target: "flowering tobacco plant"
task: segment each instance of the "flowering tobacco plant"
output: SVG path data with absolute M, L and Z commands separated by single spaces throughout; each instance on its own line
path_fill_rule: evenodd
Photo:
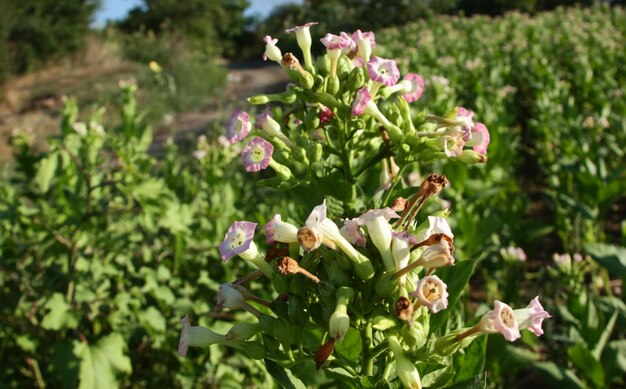
M 277 174 L 258 183 L 305 194 L 302 204 L 313 201 L 308 218 L 275 214 L 261 230 L 251 221 L 234 221 L 218 249 L 224 262 L 242 259 L 255 270 L 219 288 L 217 307 L 248 312 L 250 317 L 223 336 L 205 328 L 191 326 L 188 316 L 184 318 L 179 350 L 183 356 L 189 348 L 219 344 L 235 348 L 257 359 L 263 359 L 268 371 L 284 386 L 293 386 L 295 381 L 317 382 L 300 372 L 314 368 L 324 371 L 326 379 L 347 380 L 363 387 L 384 384 L 414 388 L 450 385 L 468 378 L 456 376 L 455 355 L 482 334 L 499 334 L 514 342 L 525 328 L 540 336 L 542 321 L 550 316 L 535 297 L 525 309 L 514 309 L 500 300 L 472 327 L 446 321 L 475 267 L 475 261 L 454 258 L 454 235 L 446 219 L 450 211 L 423 216 L 424 204 L 449 184 L 445 176 L 431 173 L 416 187 L 406 187 L 403 176 L 407 168 L 440 159 L 455 159 L 468 163 L 486 162 L 490 135 L 486 126 L 474 120 L 475 113 L 461 107 L 440 115 L 423 112 L 415 114 L 409 103 L 420 106 L 425 81 L 413 72 L 402 77 L 394 60 L 374 56 L 375 37 L 373 32 L 328 34 L 321 40 L 328 52 L 316 60 L 310 55 L 312 22 L 287 31 L 295 33 L 303 54 L 304 66 L 293 53 L 282 54 L 275 39 L 266 35 L 264 57 L 281 64 L 293 82 L 284 93 L 254 96 L 247 100 L 251 105 L 275 104 L 280 117 L 267 108 L 256 118 L 238 108 L 229 121 L 227 135 L 231 143 L 247 142 L 242 152 L 244 169 L 252 174 L 269 168 Z M 270 302 L 253 292 L 259 284 L 271 285 Z M 264 234 L 267 250 L 253 241 Z

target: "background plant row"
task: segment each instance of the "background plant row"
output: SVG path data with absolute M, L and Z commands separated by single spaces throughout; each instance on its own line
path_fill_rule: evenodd
M 625 56 L 626 13 L 620 8 L 597 7 L 585 10 L 561 10 L 532 18 L 516 13 L 500 18 L 438 18 L 376 33 L 383 57 L 408 58 L 400 70 L 417 72 L 429 81 L 424 98 L 432 112 L 445 113 L 455 101 L 477 111 L 492 133 L 488 166 L 469 168 L 457 163 L 422 167 L 422 173 L 444 172 L 452 184 L 441 196 L 452 203 L 457 255 L 483 259 L 482 269 L 461 304 L 469 318 L 487 309 L 474 303 L 478 293 L 486 293 L 485 302 L 497 297 L 520 307 L 541 289 L 553 316 L 542 342 L 525 337 L 517 348 L 491 338 L 486 345 L 489 376 L 490 384 L 514 388 L 522 376 L 572 387 L 619 384 L 624 373 L 626 313 L 620 281 L 626 276 L 624 216 L 626 177 L 623 146 L 626 142 Z M 230 313 L 212 313 L 218 281 L 245 274 L 244 264 L 222 266 L 216 247 L 234 219 L 254 220 L 261 225 L 277 211 L 299 221 L 308 208 L 255 185 L 242 170 L 238 150 L 223 145 L 217 138 L 224 126 L 211 128 L 206 157 L 198 161 L 189 150 L 169 143 L 163 156 L 150 155 L 151 131 L 144 123 L 131 86 L 125 86 L 120 97 L 120 119 L 101 133 L 90 124 L 85 135 L 75 131 L 76 120 L 100 122 L 103 111 L 84 118 L 73 101 L 66 106 L 60 131 L 44 153 L 31 148 L 29 134 L 17 132 L 13 138 L 16 165 L 6 169 L 0 185 L 0 315 L 4 324 L 0 330 L 1 382 L 8 387 L 43 386 L 83 387 L 208 386 L 273 385 L 258 361 L 239 357 L 218 346 L 183 360 L 175 357 L 181 318 L 187 312 L 199 318 L 199 324 L 226 331 Z M 589 253 L 594 258 L 569 270 L 552 265 L 552 253 Z M 525 263 L 504 260 L 498 249 L 510 245 L 521 246 L 529 255 Z M 519 280 L 520 268 L 531 274 Z

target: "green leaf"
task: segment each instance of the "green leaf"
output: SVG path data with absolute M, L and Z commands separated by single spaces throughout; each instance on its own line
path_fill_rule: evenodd
M 79 358 L 74 354 L 72 341 L 68 339 L 63 339 L 56 342 L 52 347 L 52 355 L 50 364 L 51 374 L 62 388 L 76 388 L 79 376 Z
M 610 273 L 620 277 L 626 277 L 626 248 L 618 246 L 600 243 L 589 243 L 584 245 L 585 251 L 599 264 L 609 270 Z
M 265 365 L 268 371 L 274 379 L 278 382 L 281 387 L 288 389 L 305 389 L 305 385 L 288 370 L 281 366 L 275 362 L 269 359 L 264 359 Z
M 566 389 L 581 389 L 585 388 L 585 385 L 571 370 L 560 367 L 553 362 L 540 362 L 533 365 L 544 378 L 551 382 L 553 386 Z
M 610 341 L 603 351 L 601 362 L 606 374 L 607 381 L 605 383 L 607 387 L 611 385 L 611 379 L 623 376 L 626 372 L 626 339 Z
M 618 315 L 618 311 L 614 311 L 613 314 L 606 325 L 592 351 L 592 355 L 596 360 L 600 360 L 601 354 L 613 331 Z
M 161 178 L 156 178 L 152 179 L 149 179 L 143 182 L 136 187 L 133 192 L 134 196 L 140 199 L 155 199 L 161 196 L 165 190 L 165 181 Z
M 430 327 L 431 333 L 435 333 L 445 321 L 457 302 L 463 290 L 465 289 L 478 261 L 470 260 L 457 262 L 455 266 L 438 269 L 437 274 L 448 286 L 447 290 L 449 294 L 448 299 L 448 308 L 431 316 L 430 323 Z
M 481 374 L 484 370 L 485 364 L 485 357 L 487 341 L 489 338 L 485 336 L 481 336 L 476 338 L 468 347 L 454 354 L 454 364 L 455 370 L 454 383 L 459 383 Z
M 117 377 L 123 374 L 129 374 L 132 370 L 130 359 L 124 353 L 124 348 L 126 345 L 121 334 L 117 333 L 113 333 L 101 339 L 95 344 L 91 345 L 84 342 L 75 342 L 74 347 L 74 354 L 80 358 L 80 380 L 79 389 L 106 389 L 119 387 L 120 383 Z
M 602 387 L 604 382 L 604 372 L 600 363 L 584 345 L 580 343 L 578 343 L 568 348 L 567 352 L 570 359 L 579 372 L 597 387 Z
M 55 152 L 42 159 L 39 164 L 35 178 L 35 182 L 36 182 L 41 192 L 44 193 L 48 191 L 51 181 L 56 171 L 58 164 L 58 156 Z
M 447 388 L 454 389 L 485 389 L 487 386 L 487 375 L 483 372 L 470 378 L 462 382 L 459 382 L 453 385 Z
M 358 360 L 361 354 L 362 350 L 362 343 L 361 338 L 359 333 L 355 328 L 350 327 L 346 334 L 341 342 L 335 343 L 335 351 L 341 356 L 348 361 L 352 361 L 353 362 Z
M 153 306 L 151 306 L 145 310 L 139 313 L 139 319 L 143 326 L 151 329 L 157 332 L 161 333 L 165 332 L 166 328 L 166 321 L 160 311 Z
M 78 322 L 75 312 L 73 312 L 62 294 L 56 291 L 44 306 L 44 309 L 49 310 L 49 311 L 44 317 L 41 323 L 42 328 L 50 330 L 59 330 L 65 328 L 77 328 Z

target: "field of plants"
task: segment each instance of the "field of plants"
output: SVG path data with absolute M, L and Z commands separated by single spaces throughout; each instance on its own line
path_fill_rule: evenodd
M 282 62 L 293 83 L 285 93 L 243 100 L 229 121 L 216 123 L 192 145 L 167 142 L 159 155 L 148 152 L 154 141 L 132 82 L 121 83 L 116 112 L 103 109 L 81 114 L 81 101 L 66 100 L 58 134 L 50 138 L 46 150 L 34 147 L 33 132 L 15 128 L 11 138 L 13 161 L 2 166 L 0 185 L 0 387 L 114 388 L 119 387 L 321 387 L 390 388 L 403 387 L 509 388 L 526 387 L 590 388 L 623 387 L 626 383 L 626 307 L 624 300 L 626 273 L 626 11 L 620 7 L 598 7 L 562 10 L 530 16 L 513 13 L 500 18 L 440 16 L 399 28 L 375 31 L 375 46 L 367 33 L 333 37 L 323 42 L 329 53 L 310 60 L 298 50 L 288 63 L 271 37 L 265 41 L 267 59 Z M 465 126 L 477 133 L 481 122 L 488 128 L 488 151 L 477 139 L 458 140 Z M 425 279 L 441 294 L 436 304 L 419 294 Z M 376 212 L 393 205 L 398 223 Z M 252 234 L 234 221 L 253 221 Z M 416 74 L 412 82 L 398 82 L 398 76 Z M 385 71 L 355 64 L 354 57 Z M 501 324 L 493 314 L 513 314 Z M 397 60 L 382 64 L 373 56 Z M 313 25 L 294 31 L 302 36 Z M 306 39 L 297 42 L 306 54 Z

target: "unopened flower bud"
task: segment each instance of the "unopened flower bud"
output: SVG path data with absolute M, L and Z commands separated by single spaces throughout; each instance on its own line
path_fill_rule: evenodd
M 395 335 L 388 336 L 388 341 L 396 362 L 396 374 L 406 388 L 415 389 L 422 389 L 421 380 L 416 367 L 404 354 L 402 347 Z
M 235 325 L 227 332 L 225 336 L 227 340 L 232 341 L 243 341 L 249 339 L 256 334 L 261 331 L 261 327 L 259 323 L 252 323 L 242 322 Z

